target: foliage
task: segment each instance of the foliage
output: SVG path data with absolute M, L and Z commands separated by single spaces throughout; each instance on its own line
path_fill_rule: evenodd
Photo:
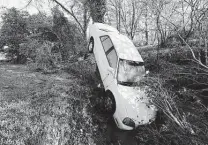
M 90 13 L 92 18 L 94 22 L 100 22 L 100 23 L 104 22 L 104 16 L 106 12 L 106 0 L 89 0 Z
M 29 14 L 23 11 L 19 11 L 14 8 L 10 9 L 2 15 L 3 25 L 1 31 L 1 44 L 4 45 L 6 44 L 9 45 L 9 49 L 7 51 L 7 56 L 12 59 L 13 59 L 17 62 L 25 63 L 27 57 L 28 58 L 33 60 L 39 54 L 35 54 L 38 47 L 45 41 L 58 42 L 59 47 L 61 54 L 63 60 L 68 60 L 69 56 L 83 50 L 85 44 L 83 42 L 83 38 L 80 34 L 76 26 L 73 22 L 69 22 L 62 12 L 56 7 L 52 10 L 53 14 L 53 17 L 49 17 L 42 13 L 35 14 L 30 16 Z
M 36 14 L 30 15 L 28 19 L 27 18 L 27 22 L 28 26 L 27 27 L 31 34 L 35 34 L 47 31 L 46 29 L 47 29 L 51 30 L 52 28 L 52 17 L 48 16 L 44 13 L 38 12 L 40 13 Z
M 78 47 L 76 48 L 75 46 L 78 46 L 83 39 L 83 38 L 78 31 L 77 27 L 71 22 L 69 22 L 62 12 L 59 10 L 57 6 L 55 7 L 54 7 L 52 11 L 53 11 L 53 32 L 55 32 L 59 39 L 59 43 L 61 44 L 60 50 L 62 57 L 63 60 L 67 60 L 71 54 L 76 54 L 78 50 L 79 51 Z
M 48 41 L 45 42 L 41 44 L 39 42 L 35 42 L 40 46 L 34 46 L 35 50 L 33 50 L 34 54 L 32 54 L 28 57 L 32 57 L 27 60 L 29 60 L 27 64 L 30 69 L 30 70 L 35 71 L 40 71 L 44 73 L 51 73 L 55 71 L 55 66 L 56 68 L 55 62 L 51 54 L 51 50 L 53 46 L 54 45 L 50 42 L 46 42 Z
M 3 24 L 1 29 L 1 33 L 4 43 L 11 46 L 9 52 L 8 50 L 8 55 L 13 58 L 12 59 L 16 58 L 15 60 L 16 62 L 20 62 L 22 57 L 20 53 L 19 55 L 19 44 L 25 41 L 25 37 L 28 33 L 27 28 L 27 23 L 26 19 L 27 19 L 29 15 L 27 12 L 23 11 L 19 11 L 15 8 L 12 8 L 10 9 L 2 15 Z
M 37 55 L 37 51 L 41 46 L 42 45 L 41 42 L 35 39 L 30 39 L 26 42 L 21 44 L 20 47 L 20 53 L 26 57 L 28 59 L 32 59 L 30 60 L 35 61 L 35 59 Z
M 170 46 L 171 48 L 160 49 L 157 47 L 141 52 L 146 64 L 146 68 L 150 70 L 150 76 L 145 79 L 143 83 L 151 88 L 148 92 L 151 98 L 154 95 L 153 102 L 159 109 L 163 113 L 162 117 L 163 121 L 158 128 L 157 124 L 141 126 L 136 130 L 136 139 L 139 144 L 202 144 L 207 144 L 208 140 L 207 121 L 207 86 L 207 66 L 202 64 L 199 58 L 201 54 L 199 48 L 203 47 L 207 51 L 207 0 L 180 0 L 176 1 L 166 0 L 132 0 L 126 4 L 123 0 L 110 0 L 114 5 L 114 9 L 106 9 L 106 0 L 82 0 L 83 4 L 73 1 L 68 8 L 61 4 L 60 1 L 52 0 L 55 2 L 72 17 L 74 21 L 69 21 L 64 14 L 57 6 L 52 9 L 53 17 L 49 17 L 43 13 L 39 13 L 31 16 L 27 13 L 23 11 L 19 11 L 14 8 L 10 9 L 2 15 L 3 23 L 1 31 L 1 45 L 10 45 L 10 49 L 8 49 L 8 57 L 21 59 L 25 61 L 25 57 L 29 59 L 28 64 L 29 69 L 33 71 L 40 71 L 44 73 L 58 73 L 57 64 L 51 53 L 59 51 L 67 64 L 63 64 L 65 71 L 69 73 L 66 78 L 62 78 L 63 73 L 58 75 L 52 74 L 48 78 L 43 80 L 48 83 L 43 86 L 44 91 L 40 91 L 40 87 L 28 93 L 23 94 L 16 89 L 17 95 L 10 95 L 7 103 L 3 104 L 3 109 L 7 109 L 4 105 L 24 96 L 31 97 L 26 108 L 30 110 L 23 113 L 32 114 L 35 121 L 29 117 L 20 116 L 30 120 L 26 123 L 17 116 L 23 112 L 14 113 L 16 108 L 7 111 L 6 113 L 12 116 L 15 114 L 13 118 L 16 122 L 6 115 L 1 117 L 11 119 L 13 123 L 5 121 L 0 122 L 2 129 L 0 133 L 4 135 L 2 144 L 10 142 L 16 145 L 19 140 L 19 144 L 54 144 L 60 142 L 64 144 L 87 144 L 91 141 L 87 139 L 94 135 L 103 139 L 107 131 L 103 134 L 100 132 L 107 129 L 101 127 L 108 123 L 94 119 L 94 114 L 90 112 L 92 116 L 86 115 L 86 105 L 91 109 L 93 105 L 98 105 L 100 108 L 100 104 L 91 104 L 88 98 L 93 95 L 91 90 L 98 82 L 95 78 L 94 71 L 95 63 L 85 60 L 78 61 L 77 57 L 80 52 L 86 51 L 86 43 L 84 40 L 89 20 L 89 7 L 93 22 L 104 22 L 104 16 L 107 10 L 117 16 L 112 15 L 112 25 L 114 24 L 133 39 L 139 33 L 139 40 L 146 42 L 145 44 L 156 42 L 160 47 Z M 54 78 L 63 81 L 69 81 L 68 85 L 59 86 Z M 193 44 L 194 48 L 188 45 L 187 41 L 194 41 L 197 45 Z M 54 45 L 52 42 L 56 41 L 56 48 L 53 52 Z M 2 77 L 0 83 L 8 81 Z M 11 91 L 15 89 L 16 85 L 11 85 Z M 99 132 L 97 129 L 97 123 L 101 126 Z M 21 104 L 25 98 L 18 100 Z M 53 35 L 53 40 L 48 37 Z M 88 129 L 82 131 L 85 126 Z M 205 58 L 207 58 L 207 52 L 205 53 Z M 122 20 L 123 25 L 118 21 Z M 60 102 L 60 105 L 53 102 Z M 187 46 L 180 47 L 181 44 Z M 96 123 L 92 123 L 93 118 Z M 19 129 L 21 125 L 24 129 Z M 20 106 L 12 104 L 11 106 Z M 49 115 L 50 119 L 46 120 Z M 123 4 L 121 8 L 120 2 Z M 37 86 L 42 85 L 41 82 Z M 33 121 L 34 124 L 29 124 Z M 28 78 L 31 79 L 32 75 Z M 40 118 L 45 115 L 46 117 Z
M 195 63 L 189 59 L 191 55 L 188 50 L 185 50 L 185 48 L 177 48 L 172 50 L 167 49 L 162 51 L 163 53 L 157 58 L 155 50 L 151 50 L 144 52 L 147 55 L 144 55 L 147 69 L 151 69 L 150 75 L 141 82 L 140 81 L 140 85 L 146 85 L 152 88 L 147 91 L 149 93 L 149 97 L 152 98 L 152 103 L 156 105 L 160 111 L 158 112 L 164 112 L 160 121 L 156 120 L 155 124 L 151 126 L 139 127 L 138 132 L 138 142 L 148 142 L 148 144 L 204 144 L 208 141 L 207 134 L 208 133 L 206 119 L 207 121 L 207 107 L 204 105 L 207 104 L 207 98 L 201 94 L 206 94 L 203 89 L 208 87 L 207 82 L 208 81 L 206 76 L 207 70 L 200 67 Z M 154 136 L 151 140 L 150 136 Z M 156 128 L 153 126 L 156 125 Z

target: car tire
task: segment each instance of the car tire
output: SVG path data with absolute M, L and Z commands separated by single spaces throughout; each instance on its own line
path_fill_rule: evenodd
M 89 53 L 92 53 L 94 48 L 94 40 L 95 39 L 91 38 L 89 44 L 88 45 L 88 49 Z
M 114 114 L 116 109 L 116 105 L 114 97 L 112 93 L 110 92 L 106 92 L 104 99 L 104 108 L 107 114 L 112 115 Z

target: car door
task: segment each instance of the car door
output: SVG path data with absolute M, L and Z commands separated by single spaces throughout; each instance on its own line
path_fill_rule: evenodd
M 103 68 L 103 72 L 102 76 L 103 74 L 102 80 L 105 87 L 106 88 L 110 86 L 114 79 L 115 73 L 116 73 L 117 61 L 118 59 L 116 51 L 112 42 L 109 36 L 105 35 L 107 36 L 102 36 L 100 37 L 103 48 L 105 52 L 105 54 L 103 58 L 104 59 L 106 59 L 102 61 L 108 62 L 105 65 L 104 70 Z
M 108 65 L 108 63 L 105 53 L 102 42 L 101 43 L 101 39 L 100 35 L 101 36 L 99 31 L 95 31 L 94 35 L 93 33 L 95 43 L 94 44 L 94 50 L 93 50 L 97 66 L 99 70 L 100 75 L 102 80 L 104 80 L 105 77 L 107 73 L 107 70 L 106 69 Z

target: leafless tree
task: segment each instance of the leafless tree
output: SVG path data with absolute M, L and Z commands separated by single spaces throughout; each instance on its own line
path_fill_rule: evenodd
M 120 31 L 122 31 L 124 28 L 125 33 L 133 40 L 136 34 L 139 27 L 139 21 L 141 17 L 143 8 L 142 8 L 140 0 L 129 0 L 131 1 L 123 0 L 109 0 L 109 5 L 113 8 L 115 12 L 116 18 L 117 29 Z

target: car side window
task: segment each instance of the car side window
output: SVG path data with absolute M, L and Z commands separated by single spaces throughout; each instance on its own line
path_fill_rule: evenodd
M 101 42 L 102 43 L 107 59 L 109 63 L 110 67 L 115 68 L 116 68 L 118 58 L 113 44 L 109 36 L 102 36 L 101 38 L 100 36 Z
M 100 38 L 105 52 L 109 51 L 110 48 L 113 47 L 113 44 L 110 38 L 108 37 L 110 36 L 104 36 L 100 37 Z
M 112 68 L 116 68 L 117 64 L 117 59 L 118 61 L 117 55 L 115 49 L 112 49 L 107 55 L 107 57 L 109 64 Z

